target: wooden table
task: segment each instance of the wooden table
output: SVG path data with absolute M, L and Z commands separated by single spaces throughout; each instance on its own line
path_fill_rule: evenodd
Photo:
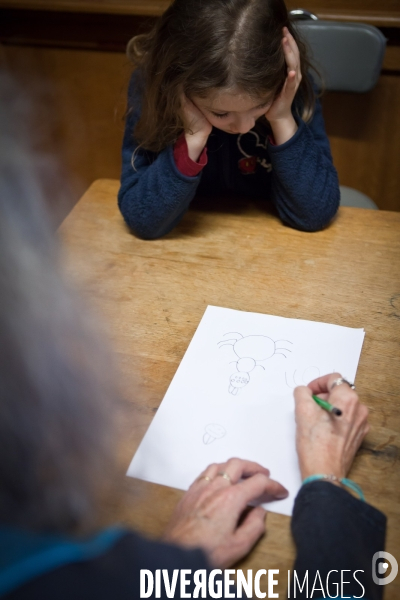
M 386 513 L 389 521 L 386 549 L 400 561 L 400 476 L 399 459 L 400 429 L 400 379 L 399 356 L 400 328 L 400 213 L 347 208 L 341 209 L 334 223 L 324 231 L 311 234 L 284 227 L 277 218 L 252 205 L 228 202 L 224 205 L 200 205 L 190 210 L 178 227 L 164 239 L 143 242 L 128 231 L 118 211 L 116 201 L 118 181 L 100 180 L 93 184 L 63 224 L 61 233 L 66 245 L 67 270 L 83 287 L 91 303 L 108 323 L 109 333 L 116 351 L 126 405 L 124 409 L 124 429 L 119 450 L 119 463 L 124 473 L 161 400 L 208 304 L 243 310 L 332 323 L 350 327 L 365 327 L 366 335 L 357 376 L 357 390 L 370 411 L 371 429 L 355 461 L 351 475 L 363 488 L 368 501 Z M 109 507 L 109 519 L 122 521 L 151 535 L 161 533 L 181 492 L 120 476 L 125 492 L 124 500 L 117 491 L 114 505 Z M 285 592 L 285 571 L 291 567 L 294 554 L 287 517 L 271 513 L 268 517 L 268 534 L 239 568 L 279 568 L 280 594 Z M 400 576 L 384 590 L 386 600 L 400 598 Z

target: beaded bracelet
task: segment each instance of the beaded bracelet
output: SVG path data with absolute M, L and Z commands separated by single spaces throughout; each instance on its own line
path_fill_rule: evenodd
M 344 486 L 347 487 L 359 495 L 360 500 L 365 501 L 364 495 L 360 486 L 351 480 L 346 478 L 339 478 L 331 473 L 330 475 L 324 474 L 315 474 L 317 475 L 312 475 L 306 478 L 302 483 L 302 485 L 318 480 L 325 480 L 339 483 Z

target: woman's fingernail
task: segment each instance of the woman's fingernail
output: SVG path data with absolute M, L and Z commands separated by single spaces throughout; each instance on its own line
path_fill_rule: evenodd
M 277 495 L 277 499 L 284 499 L 288 497 L 289 496 L 289 492 L 283 492 L 285 493 L 281 493 Z

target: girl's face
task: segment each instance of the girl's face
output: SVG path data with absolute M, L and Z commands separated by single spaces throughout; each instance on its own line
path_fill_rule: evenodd
M 267 112 L 273 102 L 273 96 L 270 94 L 267 96 L 256 99 L 243 92 L 237 91 L 222 91 L 211 92 L 206 98 L 202 98 L 195 96 L 191 98 L 193 102 L 210 123 L 215 127 L 230 134 L 241 134 L 246 133 L 254 127 L 256 120 Z

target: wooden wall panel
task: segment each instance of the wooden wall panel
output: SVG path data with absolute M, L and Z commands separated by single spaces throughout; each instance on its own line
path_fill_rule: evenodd
M 333 93 L 326 93 L 322 99 L 327 131 L 330 141 L 335 165 L 338 171 L 341 184 L 356 188 L 371 197 L 381 209 L 400 211 L 400 75 L 382 75 L 376 88 L 367 94 Z
M 326 18 L 351 21 L 360 20 L 380 26 L 400 25 L 400 8 L 398 0 L 338 0 L 308 0 L 304 3 L 297 0 L 287 0 L 286 4 L 289 9 L 307 8 L 321 18 Z M 158 16 L 164 12 L 172 0 L 0 0 L 0 7 L 34 10 L 46 10 L 70 12 L 80 12 L 110 14 L 141 15 Z
M 38 10 L 64 11 L 111 14 L 126 14 L 159 16 L 168 8 L 172 0 L 0 0 L 0 7 L 21 9 Z
M 60 221 L 93 181 L 99 178 L 120 178 L 120 157 L 126 94 L 131 67 L 123 54 L 114 53 L 14 46 L 2 46 L 1 58 L 33 105 L 33 119 L 31 132 L 36 148 L 56 159 L 60 167 L 59 180 L 63 201 L 57 220 Z

